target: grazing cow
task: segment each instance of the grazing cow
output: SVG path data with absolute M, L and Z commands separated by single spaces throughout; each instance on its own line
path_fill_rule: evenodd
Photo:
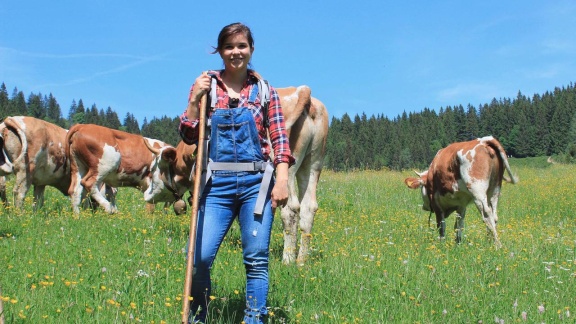
M 15 116 L 6 118 L 0 125 L 0 176 L 15 175 L 16 179 L 13 191 L 14 195 L 14 203 L 17 208 L 21 208 L 26 195 L 31 186 L 34 185 L 34 196 L 35 208 L 42 207 L 44 200 L 44 193 L 46 185 L 54 187 L 67 196 L 70 183 L 70 176 L 67 167 L 67 160 L 64 149 L 64 143 L 67 131 L 59 126 L 31 117 Z
M 282 208 L 281 212 L 284 228 L 284 241 L 283 262 L 287 264 L 296 261 L 302 265 L 308 254 L 314 217 L 318 207 L 316 195 L 316 190 L 323 164 L 328 130 L 328 113 L 323 103 L 311 96 L 310 88 L 305 86 L 276 89 L 280 97 L 291 149 L 296 162 L 289 170 L 289 197 L 286 206 Z M 192 185 L 191 179 L 192 169 L 195 162 L 194 152 L 197 147 L 180 142 L 176 148 L 150 149 L 162 158 L 159 167 L 163 176 L 159 178 L 164 182 L 156 185 L 171 187 L 181 197 Z M 301 231 L 300 248 L 296 256 L 297 244 L 298 224 Z M 155 198 L 154 194 L 148 194 L 149 199 Z
M 457 216 L 454 228 L 456 232 L 456 241 L 460 244 L 464 225 L 464 221 L 467 205 L 473 201 L 482 215 L 488 230 L 492 235 L 497 248 L 501 246 L 496 229 L 498 219 L 497 212 L 497 206 L 503 179 L 512 183 L 517 183 L 517 179 L 512 173 L 504 150 L 501 144 L 491 136 L 465 142 L 454 143 L 438 151 L 428 170 L 418 174 L 418 178 L 407 177 L 404 182 L 411 189 L 421 188 L 423 203 L 423 209 L 435 213 L 441 239 L 445 237 L 445 220 L 452 212 L 457 211 Z M 504 170 L 506 170 L 511 179 L 504 178 Z
M 81 200 L 83 189 L 108 213 L 116 213 L 117 209 L 114 203 L 107 200 L 98 188 L 104 183 L 113 187 L 135 187 L 143 191 L 148 189 L 153 178 L 158 177 L 157 167 L 157 158 L 146 147 L 142 141 L 147 141 L 150 146 L 157 148 L 168 146 L 163 142 L 93 124 L 77 124 L 70 129 L 66 138 L 66 153 L 70 160 L 71 182 L 68 191 L 71 197 L 74 212 L 79 214 L 79 207 Z M 158 188 L 149 188 L 154 191 Z M 157 202 L 161 200 L 153 200 Z

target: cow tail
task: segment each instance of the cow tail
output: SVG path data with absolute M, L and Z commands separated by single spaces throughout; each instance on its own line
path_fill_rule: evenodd
M 65 155 L 69 162 L 64 164 L 64 169 L 69 163 L 71 170 L 72 168 L 72 163 L 75 163 L 75 161 L 71 156 L 71 151 L 70 147 L 71 145 L 72 137 L 77 131 L 77 127 L 73 126 L 67 133 L 65 143 L 64 142 Z
M 20 139 L 22 147 L 20 154 L 15 160 L 13 163 L 15 165 L 19 164 L 20 162 L 26 158 L 28 147 L 27 138 L 25 133 L 20 126 L 17 121 L 13 120 L 13 118 L 9 117 L 7 117 L 4 121 L 4 122 L 7 126 L 12 128 L 15 129 Z
M 492 148 L 498 152 L 498 155 L 501 161 L 504 165 L 507 172 L 510 177 L 511 178 L 504 177 L 504 180 L 510 183 L 515 184 L 519 181 L 516 175 L 513 174 L 507 158 L 506 152 L 502 146 L 497 140 L 494 139 L 488 142 L 488 143 Z
M 291 125 L 295 124 L 300 117 L 304 114 L 309 114 L 309 110 L 311 109 L 311 104 L 312 100 L 311 93 L 311 89 L 307 86 L 299 86 L 296 91 L 298 95 L 298 99 L 293 111 L 289 111 L 289 110 L 283 107 L 283 111 L 285 120 L 286 127 L 287 129 L 291 127 Z

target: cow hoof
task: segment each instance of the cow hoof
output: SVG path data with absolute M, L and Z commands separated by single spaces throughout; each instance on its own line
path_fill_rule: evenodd
M 181 215 L 185 213 L 187 209 L 187 206 L 185 201 L 181 199 L 177 201 L 173 204 L 174 213 L 175 211 L 176 215 Z

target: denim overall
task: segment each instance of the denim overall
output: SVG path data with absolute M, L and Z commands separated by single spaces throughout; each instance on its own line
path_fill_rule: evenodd
M 234 219 L 238 216 L 240 226 L 244 265 L 246 270 L 246 306 L 244 322 L 249 324 L 254 323 L 262 323 L 267 313 L 268 275 L 268 261 L 270 238 L 273 220 L 270 196 L 272 185 L 268 186 L 262 214 L 255 214 L 255 207 L 263 177 L 263 172 L 255 171 L 219 170 L 212 170 L 210 179 L 203 190 L 200 201 L 195 252 L 191 314 L 196 314 L 194 320 L 203 322 L 206 318 L 207 306 L 211 292 L 211 282 L 210 271 L 217 252 Z M 209 159 L 216 164 L 238 163 L 240 165 L 246 165 L 252 162 L 264 162 L 258 134 L 251 108 L 247 107 L 225 109 L 216 109 L 212 112 L 209 148 Z M 253 90 L 249 101 L 253 103 L 257 92 Z

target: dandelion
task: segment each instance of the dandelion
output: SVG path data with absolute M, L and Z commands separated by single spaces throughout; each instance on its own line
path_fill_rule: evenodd
M 445 315 L 447 314 L 447 310 L 445 308 L 442 312 L 442 315 L 446 316 Z

